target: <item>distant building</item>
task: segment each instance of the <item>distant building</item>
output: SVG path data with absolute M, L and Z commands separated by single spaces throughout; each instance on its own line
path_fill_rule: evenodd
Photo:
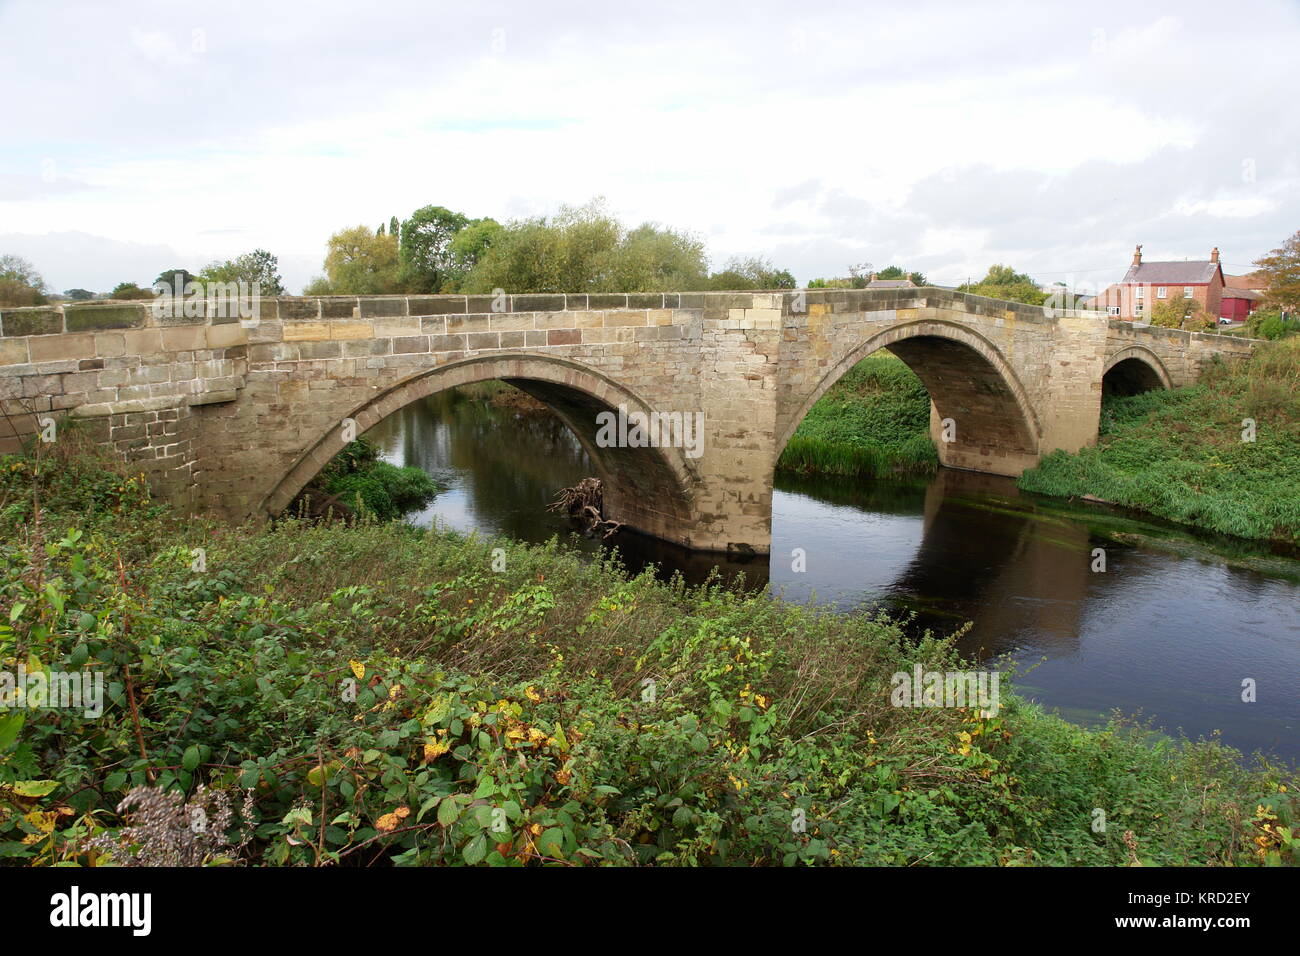
M 1261 307 L 1265 296 L 1268 283 L 1267 278 L 1260 272 L 1245 276 L 1237 276 L 1225 275 L 1225 287 L 1222 294 L 1221 316 L 1236 321 L 1244 321 L 1252 312 Z
M 1112 315 L 1128 320 L 1147 321 L 1158 303 L 1172 299 L 1197 300 L 1208 314 L 1217 317 L 1221 314 L 1225 282 L 1219 262 L 1219 249 L 1215 247 L 1206 261 L 1142 261 L 1141 245 L 1137 245 L 1129 271 L 1121 282 L 1111 286 L 1094 298 L 1092 308 L 1108 311 Z

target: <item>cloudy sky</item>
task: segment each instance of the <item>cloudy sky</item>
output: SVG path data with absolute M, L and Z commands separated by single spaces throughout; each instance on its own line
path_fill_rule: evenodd
M 505 221 L 600 196 L 629 225 L 648 220 L 697 232 L 718 267 L 731 255 L 765 255 L 801 279 L 846 274 L 849 263 L 901 264 L 953 285 L 997 262 L 1087 289 L 1120 278 L 1138 241 L 1148 259 L 1203 258 L 1218 244 L 1228 271 L 1239 272 L 1300 227 L 1300 118 L 1294 69 L 1300 42 L 1300 5 L 1294 2 L 1058 3 L 739 3 L 333 2 L 116 3 L 0 0 L 0 81 L 6 91 L 7 134 L 0 155 L 0 251 L 30 258 L 54 290 L 80 286 L 98 291 L 261 247 L 276 253 L 291 292 L 318 273 L 329 233 L 360 222 L 372 226 L 430 203 Z

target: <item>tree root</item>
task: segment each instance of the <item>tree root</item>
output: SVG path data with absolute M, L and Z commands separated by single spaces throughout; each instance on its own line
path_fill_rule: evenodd
M 546 507 L 548 511 L 566 514 L 583 525 L 585 534 L 590 537 L 598 531 L 603 532 L 602 539 L 608 539 L 623 527 L 623 523 L 603 517 L 603 488 L 600 479 L 588 477 L 581 480 L 576 486 L 560 489 L 556 496 L 556 500 Z

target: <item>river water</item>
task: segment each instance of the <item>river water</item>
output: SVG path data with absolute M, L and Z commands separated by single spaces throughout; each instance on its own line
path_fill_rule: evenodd
M 1156 728 L 1197 738 L 1215 733 L 1231 746 L 1300 763 L 1300 560 L 1243 543 L 1214 539 L 1100 506 L 1076 506 L 1019 492 L 1011 479 L 944 470 L 923 483 L 777 475 L 773 506 L 772 557 L 740 564 L 622 532 L 616 542 L 630 570 L 651 562 L 699 582 L 713 570 L 754 587 L 768 585 L 785 600 L 826 603 L 845 609 L 880 607 L 914 616 L 910 628 L 950 633 L 970 622 L 958 644 L 968 655 L 1015 669 L 1014 688 L 1078 723 L 1094 724 L 1116 709 L 1151 721 Z M 590 553 L 600 544 L 575 535 L 565 518 L 544 511 L 557 490 L 595 472 L 573 434 L 551 415 L 521 412 L 447 391 L 402 409 L 368 433 L 388 462 L 422 467 L 447 488 L 425 510 L 407 516 L 412 522 L 541 542 L 559 534 Z M 1246 681 L 1255 682 L 1255 702 L 1242 701 Z M 796 570 L 795 549 L 803 549 L 805 570 Z M 1098 548 L 1104 551 L 1105 571 L 1096 571 Z

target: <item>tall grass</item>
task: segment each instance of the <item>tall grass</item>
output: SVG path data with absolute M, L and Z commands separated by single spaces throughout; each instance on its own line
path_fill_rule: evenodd
M 929 435 L 929 394 L 914 373 L 898 358 L 883 351 L 862 360 L 833 385 L 811 409 L 786 446 L 778 462 L 778 468 L 797 472 L 872 477 L 893 473 L 924 474 L 933 471 L 939 463 Z

